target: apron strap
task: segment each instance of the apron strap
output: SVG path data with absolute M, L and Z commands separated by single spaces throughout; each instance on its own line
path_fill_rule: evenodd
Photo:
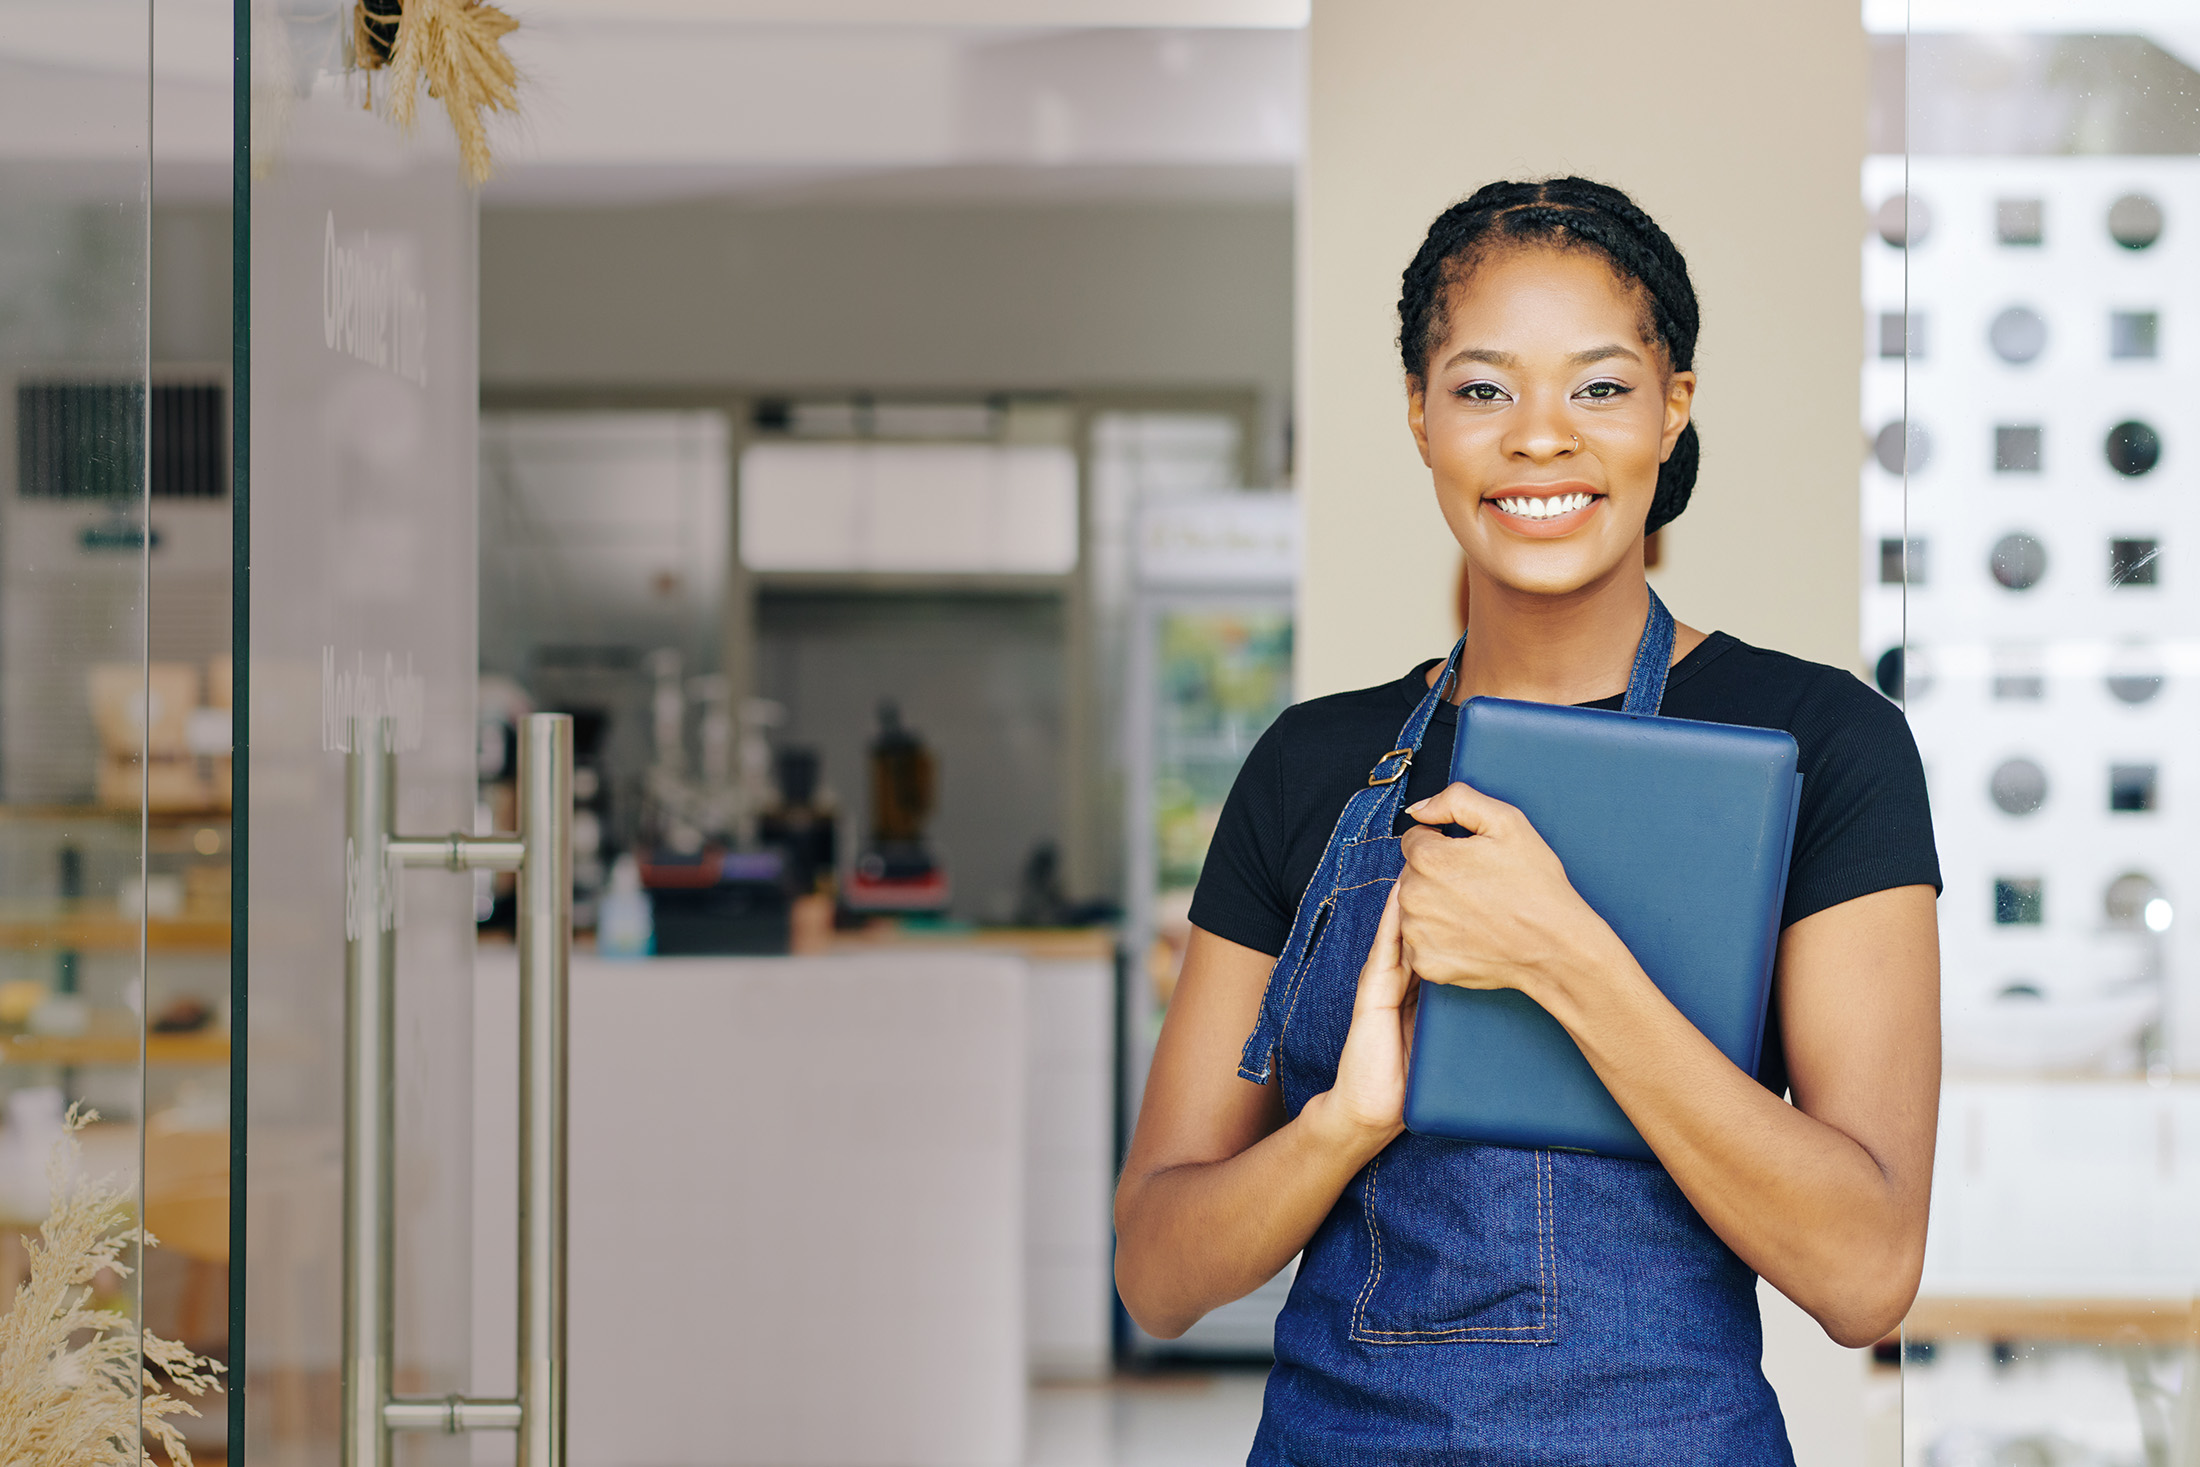
M 1621 710 L 1630 714 L 1655 715 L 1659 712 L 1668 678 L 1675 635 L 1675 621 L 1654 589 L 1648 591 L 1648 613 Z M 1447 699 L 1456 680 L 1465 642 L 1463 634 L 1450 652 L 1439 675 L 1398 734 L 1397 747 L 1382 756 L 1369 773 L 1368 786 L 1402 785 L 1438 705 Z
M 1668 679 L 1675 636 L 1675 620 L 1652 588 L 1648 593 L 1649 610 L 1622 708 L 1622 712 L 1651 716 L 1658 714 Z

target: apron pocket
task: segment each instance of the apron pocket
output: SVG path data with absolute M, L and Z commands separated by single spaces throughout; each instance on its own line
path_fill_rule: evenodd
M 1361 1196 L 1368 1271 L 1351 1316 L 1351 1339 L 1368 1344 L 1551 1343 L 1556 1341 L 1560 1284 L 1554 1237 L 1551 1153 L 1462 1143 L 1408 1133 L 1367 1167 Z

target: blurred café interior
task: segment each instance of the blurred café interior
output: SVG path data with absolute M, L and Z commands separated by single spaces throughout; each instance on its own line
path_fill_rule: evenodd
M 1767 1288 L 1766 1360 L 1803 1465 L 2200 1464 L 2200 967 L 2183 954 L 2200 844 L 2181 824 L 2200 700 L 2200 589 L 2186 599 L 2179 514 L 2200 534 L 2178 407 L 2200 361 L 2200 29 L 2181 0 L 1705 0 L 1594 13 L 1400 0 L 513 0 L 488 83 L 405 71 L 392 17 L 461 0 L 0 0 L 0 657 L 0 1311 L 35 1272 L 40 1222 L 101 1205 L 127 1264 L 88 1274 L 118 1333 L 174 1340 L 222 1372 L 173 1424 L 197 1461 L 503 1463 L 515 1441 L 463 1402 L 524 1399 L 540 1191 L 533 1085 L 560 1066 L 565 1449 L 577 1467 L 997 1467 L 1242 1461 L 1288 1273 L 1172 1342 L 1144 1336 L 1113 1297 L 1109 1200 L 1218 809 L 1251 743 L 1294 700 L 1393 678 L 1459 634 L 1463 582 L 1404 427 L 1394 354 L 1396 277 L 1430 216 L 1487 178 L 1578 171 L 1627 187 L 1675 233 L 1704 297 L 1704 476 L 1691 513 L 1656 539 L 1651 578 L 1682 619 L 1849 669 L 1907 708 L 1927 764 L 1941 854 L 1947 1067 L 1925 1288 L 1901 1336 L 1847 1352 Z M 357 854 L 368 817 L 444 840 L 532 828 L 546 714 L 569 716 L 557 845 L 575 936 L 557 1061 L 537 1050 L 527 864 L 405 872 Z M 375 1351 L 408 1418 L 355 1440 L 355 1358 Z

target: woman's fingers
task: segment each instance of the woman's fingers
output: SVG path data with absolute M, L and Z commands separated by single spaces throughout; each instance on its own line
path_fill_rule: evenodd
M 1463 783 L 1455 782 L 1434 795 L 1407 807 L 1406 813 L 1424 826 L 1457 825 L 1473 833 L 1500 833 L 1507 822 L 1519 816 L 1516 808 L 1482 793 Z
M 1402 938 L 1402 917 L 1397 883 L 1392 881 L 1371 946 L 1360 976 L 1358 1000 L 1378 1007 L 1395 1008 L 1403 1001 L 1410 972 L 1405 963 Z

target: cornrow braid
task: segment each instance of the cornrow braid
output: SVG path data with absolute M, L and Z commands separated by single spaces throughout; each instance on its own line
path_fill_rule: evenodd
M 1527 245 L 1592 249 L 1643 296 L 1643 337 L 1664 351 L 1672 371 L 1692 370 L 1700 312 L 1684 258 L 1664 231 L 1621 190 L 1576 176 L 1487 184 L 1437 217 L 1401 280 L 1399 345 L 1406 374 L 1416 385 L 1425 381 L 1428 360 L 1444 337 L 1450 293 L 1488 253 L 1500 247 Z M 1691 420 L 1661 467 L 1645 530 L 1654 532 L 1686 509 L 1697 475 L 1700 453 L 1697 431 Z

